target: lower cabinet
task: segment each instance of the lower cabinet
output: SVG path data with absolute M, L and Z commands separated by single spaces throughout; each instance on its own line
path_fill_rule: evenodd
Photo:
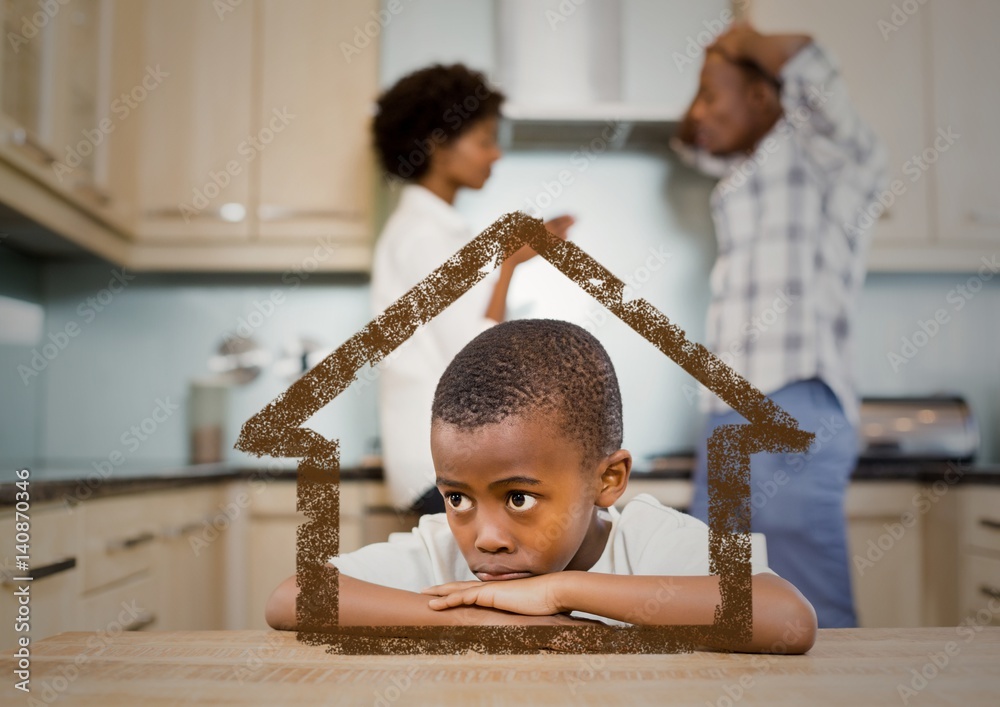
M 220 629 L 224 627 L 225 573 L 228 538 L 222 533 L 206 532 L 222 511 L 220 484 L 165 491 L 138 493 L 67 503 L 40 504 L 30 510 L 30 572 L 18 572 L 12 558 L 3 569 L 3 590 L 0 594 L 0 618 L 5 626 L 14 626 L 18 613 L 26 613 L 32 642 L 65 631 L 94 631 L 109 639 L 124 631 Z M 0 631 L 0 650 L 14 648 L 22 631 Z M 0 512 L 0 526 L 8 538 L 7 530 L 16 528 L 15 510 Z M 24 610 L 16 593 L 27 586 L 29 601 Z M 30 581 L 14 581 L 25 574 L 35 577 Z
M 979 487 L 961 490 L 960 502 L 961 510 L 959 566 L 959 592 L 958 617 L 959 623 L 971 626 L 973 631 L 978 626 L 1000 626 L 1000 488 Z
M 80 515 L 65 505 L 31 506 L 27 513 L 30 526 L 25 531 L 23 516 L 16 517 L 14 509 L 0 512 L 0 536 L 8 543 L 20 543 L 25 532 L 28 537 L 29 572 L 18 570 L 15 556 L 8 557 L 7 553 L 22 554 L 12 546 L 4 547 L 3 578 L 0 584 L 0 650 L 9 650 L 18 646 L 18 639 L 27 636 L 32 642 L 66 630 L 82 630 L 80 543 Z M 32 581 L 15 581 L 23 576 L 34 576 Z
M 294 480 L 269 482 L 266 492 L 254 495 L 251 502 L 245 587 L 246 593 L 246 612 L 241 629 L 265 629 L 264 608 L 271 593 L 283 580 L 296 573 L 297 527 L 308 519 L 296 509 L 297 486 Z M 344 480 L 340 486 L 340 553 L 345 554 L 372 543 L 386 541 L 391 532 L 407 532 L 415 526 L 417 517 L 399 513 L 392 509 L 386 486 L 381 482 Z
M 924 559 L 923 536 L 927 516 L 918 512 L 913 500 L 920 495 L 921 486 L 915 483 L 893 482 L 855 482 L 850 485 L 845 504 L 848 533 L 848 556 L 859 626 L 864 628 L 887 627 L 915 627 L 923 625 L 925 590 L 923 575 Z

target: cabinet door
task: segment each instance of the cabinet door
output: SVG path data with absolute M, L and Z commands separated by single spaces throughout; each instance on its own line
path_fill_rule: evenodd
M 915 627 L 922 625 L 924 597 L 923 548 L 924 518 L 914 511 L 913 499 L 919 491 L 918 485 L 900 482 L 867 482 L 850 484 L 845 504 L 848 523 L 848 559 L 850 563 L 856 610 L 860 628 Z M 907 525 L 902 524 L 905 516 Z
M 934 128 L 939 131 L 936 144 L 928 144 L 927 160 L 937 160 L 931 168 L 937 185 L 937 227 L 942 243 L 987 248 L 1000 244 L 1000 204 L 997 199 L 997 186 L 1000 182 L 1000 141 L 997 137 L 996 117 L 1000 109 L 1000 93 L 997 89 L 996 67 L 1000 65 L 1000 47 L 995 36 L 1000 23 L 1000 4 L 992 0 L 954 0 L 947 3 L 929 3 L 923 12 L 929 16 L 932 41 L 934 100 Z M 969 265 L 977 269 L 980 264 L 974 262 Z
M 262 52 L 260 57 L 261 93 L 256 112 L 261 145 L 259 153 L 259 235 L 261 239 L 316 238 L 327 237 L 353 244 L 367 244 L 371 239 L 371 221 L 374 183 L 370 133 L 371 109 L 376 93 L 378 45 L 376 40 L 358 49 L 353 37 L 377 16 L 377 1 L 330 2 L 326 0 L 297 0 L 293 3 L 275 0 L 262 0 Z
M 145 70 L 150 89 L 136 109 L 142 124 L 138 170 L 140 212 L 139 237 L 144 239 L 165 238 L 175 242 L 227 237 L 247 238 L 250 232 L 250 177 L 257 153 L 252 127 L 252 54 L 256 0 L 245 0 L 220 17 L 218 8 L 229 5 L 198 0 L 145 0 Z
M 183 490 L 160 496 L 157 500 L 165 517 L 162 533 L 162 563 L 159 568 L 158 587 L 160 611 L 159 630 L 218 630 L 224 628 L 224 617 L 226 554 L 232 512 L 225 511 L 219 485 Z
M 929 63 L 925 37 L 929 18 L 926 10 L 919 11 L 897 26 L 891 23 L 898 0 L 850 0 L 833 3 L 826 0 L 752 0 L 750 19 L 763 32 L 802 32 L 813 35 L 838 61 L 850 95 L 859 113 L 887 144 L 889 179 L 901 182 L 902 193 L 879 220 L 873 233 L 873 249 L 877 251 L 928 245 L 931 240 L 929 201 L 931 181 L 925 172 L 914 171 L 911 160 L 931 144 L 933 137 L 928 129 L 926 115 L 928 92 L 926 79 Z M 892 31 L 885 29 L 887 21 Z
M 23 553 L 14 545 L 19 538 L 18 522 L 24 522 L 23 517 L 17 518 L 14 510 L 4 511 L 0 516 L 0 533 L 8 544 L 0 576 L 0 620 L 5 629 L 0 632 L 0 651 L 14 648 L 20 636 L 29 635 L 33 642 L 64 631 L 84 630 L 81 608 L 81 578 L 80 515 L 65 506 L 39 506 L 30 509 L 27 513 L 30 522 L 28 552 L 30 568 L 27 572 L 18 569 L 15 563 L 15 556 Z M 30 632 L 22 631 L 15 620 L 19 615 L 19 597 L 14 594 L 25 586 L 29 591 Z M 34 576 L 31 582 L 15 582 L 13 577 Z

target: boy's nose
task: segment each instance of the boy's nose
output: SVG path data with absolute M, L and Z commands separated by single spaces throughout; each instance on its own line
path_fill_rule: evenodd
M 477 528 L 476 543 L 476 547 L 480 552 L 489 553 L 511 552 L 514 548 L 514 544 L 509 534 L 503 528 L 502 524 L 487 521 L 479 524 Z

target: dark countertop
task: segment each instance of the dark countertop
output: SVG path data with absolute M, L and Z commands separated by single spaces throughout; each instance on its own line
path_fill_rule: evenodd
M 166 468 L 159 466 L 137 466 L 125 467 L 105 476 L 94 470 L 84 471 L 86 464 L 56 468 L 42 467 L 30 469 L 29 486 L 31 504 L 65 500 L 72 502 L 92 498 L 235 480 L 295 481 L 298 472 L 294 460 L 285 460 L 278 464 L 255 466 L 249 464 L 227 463 Z M 1000 465 L 980 466 L 958 462 L 918 462 L 862 460 L 852 476 L 852 482 L 906 481 L 931 484 L 937 481 L 961 485 L 967 484 L 1000 485 Z M 689 480 L 691 475 L 691 465 L 674 461 L 669 469 L 633 470 L 632 479 L 671 480 Z M 382 479 L 382 469 L 376 466 L 342 468 L 339 474 L 342 482 Z M 0 478 L 0 507 L 14 505 L 18 489 L 13 470 L 6 470 Z

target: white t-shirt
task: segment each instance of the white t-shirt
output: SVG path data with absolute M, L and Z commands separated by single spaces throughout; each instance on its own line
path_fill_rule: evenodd
M 383 466 L 392 502 L 399 508 L 408 507 L 435 484 L 435 475 L 430 449 L 431 406 L 438 381 L 451 360 L 472 338 L 497 323 L 485 315 L 498 275 L 494 270 L 405 342 L 379 365 L 379 409 Z M 371 287 L 373 314 L 377 316 L 469 242 L 473 236 L 466 222 L 453 207 L 424 187 L 410 183 L 403 188 L 398 204 L 388 220 L 375 247 Z
M 608 540 L 600 559 L 587 571 L 608 574 L 670 576 L 700 576 L 709 574 L 708 525 L 699 520 L 662 504 L 649 494 L 639 494 L 625 505 L 621 512 L 613 507 L 601 510 L 612 523 Z M 351 553 L 328 559 L 344 574 L 360 580 L 417 593 L 427 587 L 455 581 L 477 581 L 460 550 L 448 525 L 446 513 L 421 516 L 418 527 L 407 533 L 393 533 L 386 542 L 372 544 Z M 775 573 L 767 567 L 765 549 L 751 542 L 751 573 Z M 622 622 L 582 612 L 572 612 L 571 616 L 599 619 L 610 625 L 629 625 Z

